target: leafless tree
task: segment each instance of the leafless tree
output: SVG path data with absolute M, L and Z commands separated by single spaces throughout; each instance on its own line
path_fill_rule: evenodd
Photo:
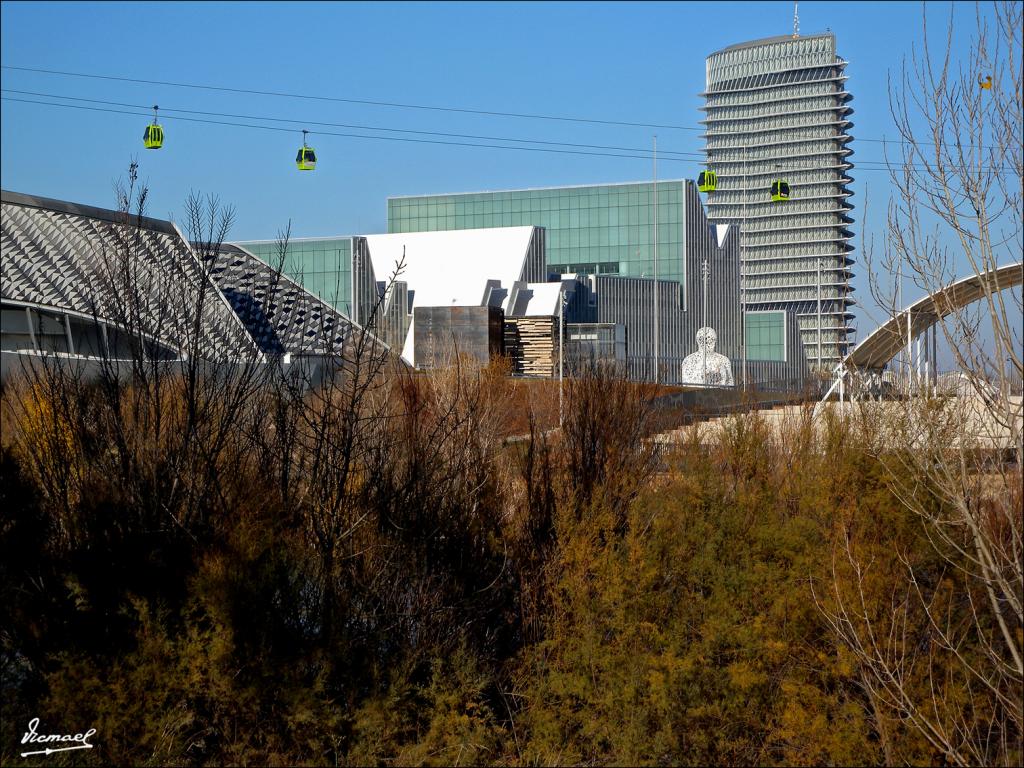
M 66 540 L 86 524 L 73 501 L 95 482 L 115 484 L 142 530 L 173 530 L 190 538 L 210 521 L 211 511 L 217 508 L 222 475 L 240 455 L 234 431 L 265 371 L 264 360 L 240 325 L 223 320 L 232 316 L 211 277 L 234 214 L 215 200 L 192 194 L 185 204 L 187 241 L 154 229 L 145 217 L 149 190 L 138 181 L 137 163 L 130 164 L 127 181 L 117 183 L 118 214 L 94 241 L 99 252 L 81 255 L 93 259 L 89 283 L 79 286 L 91 307 L 94 342 L 81 360 L 46 354 L 26 367 L 24 379 L 5 399 L 23 425 L 34 421 L 26 409 L 51 416 L 35 420 L 37 430 L 20 444 L 44 491 L 57 490 L 64 498 L 62 524 Z M 88 461 L 72 461 L 75 452 L 87 451 Z
M 1022 373 L 1021 289 L 1008 289 L 990 277 L 997 267 L 1019 261 L 1022 248 L 1022 8 L 1019 2 L 995 2 L 989 15 L 979 7 L 969 50 L 955 47 L 953 15 L 938 52 L 924 25 L 924 43 L 890 89 L 891 109 L 900 134 L 900 157 L 889 162 L 893 189 L 883 255 L 869 264 L 876 301 L 898 313 L 896 283 L 884 286 L 883 275 L 910 277 L 918 288 L 937 297 L 938 326 L 951 352 L 960 385 L 951 397 L 913 397 L 896 403 L 872 403 L 874 447 L 895 493 L 919 518 L 944 570 L 926 574 L 919 565 L 904 559 L 903 582 L 884 613 L 874 613 L 866 584 L 870 564 L 861 561 L 856 542 L 841 542 L 834 589 L 821 608 L 840 639 L 860 660 L 863 684 L 873 705 L 908 724 L 953 764 L 1013 763 L 1021 759 L 1024 727 L 1024 562 L 1021 481 L 1021 400 L 1011 385 Z M 981 299 L 962 310 L 945 289 L 954 279 L 974 275 L 981 283 Z M 839 586 L 844 579 L 856 585 L 852 590 Z

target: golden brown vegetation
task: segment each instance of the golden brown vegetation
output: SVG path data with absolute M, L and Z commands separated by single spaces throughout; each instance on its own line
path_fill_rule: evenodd
M 935 763 L 949 756 L 880 698 L 869 669 L 828 622 L 843 603 L 915 651 L 903 668 L 908 697 L 919 706 L 938 693 L 980 734 L 991 733 L 984 762 L 1019 764 L 1020 735 L 1001 697 L 977 688 L 920 611 L 904 611 L 908 568 L 930 606 L 969 620 L 957 576 L 893 489 L 898 462 L 881 462 L 844 422 L 829 422 L 820 441 L 805 419 L 774 435 L 755 415 L 730 421 L 713 449 L 691 440 L 664 454 L 642 438 L 651 420 L 650 394 L 600 369 L 566 383 L 566 425 L 561 433 L 530 428 L 524 441 L 503 440 L 517 385 L 497 372 L 464 367 L 430 376 L 382 371 L 355 401 L 349 381 L 305 394 L 267 385 L 231 410 L 213 396 L 223 385 L 197 380 L 204 397 L 189 397 L 189 383 L 170 375 L 149 388 L 86 382 L 52 373 L 30 387 L 9 386 L 3 396 L 3 762 L 10 763 L 27 720 L 38 715 L 51 732 L 97 728 L 96 749 L 74 762 L 133 764 L 792 764 Z M 984 653 L 978 637 L 964 633 L 957 654 Z

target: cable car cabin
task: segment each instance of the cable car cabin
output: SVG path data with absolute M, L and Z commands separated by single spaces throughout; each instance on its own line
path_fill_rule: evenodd
M 144 135 L 144 144 L 146 149 L 161 149 L 164 136 L 162 126 L 154 123 L 147 126 Z
M 717 174 L 715 171 L 708 170 L 700 172 L 697 182 L 699 191 L 705 193 L 715 191 L 717 183 Z
M 301 171 L 315 170 L 316 165 L 316 157 L 313 147 L 303 146 L 298 151 L 296 158 L 296 166 Z
M 790 197 L 790 187 L 787 181 L 783 180 L 775 180 L 771 186 L 771 199 L 773 202 L 788 201 Z

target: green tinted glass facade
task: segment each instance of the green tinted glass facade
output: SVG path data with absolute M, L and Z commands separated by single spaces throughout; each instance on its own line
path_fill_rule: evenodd
M 352 240 L 348 237 L 314 239 L 290 240 L 283 270 L 284 274 L 301 284 L 308 291 L 346 315 L 350 315 L 351 289 L 351 258 Z M 275 268 L 279 258 L 278 243 L 274 241 L 235 242 Z
M 654 184 L 640 183 L 388 198 L 388 232 L 394 233 L 533 225 L 546 228 L 547 267 L 550 272 L 579 272 L 650 277 L 654 275 Z M 683 180 L 658 182 L 658 276 L 664 279 L 684 281 L 683 236 Z
M 747 355 L 749 360 L 780 361 L 786 361 L 785 336 L 785 311 L 767 311 L 765 312 L 749 312 L 745 313 Z

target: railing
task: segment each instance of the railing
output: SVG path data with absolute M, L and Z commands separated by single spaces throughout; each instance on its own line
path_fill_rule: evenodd
M 858 399 L 903 400 L 917 397 L 940 396 L 950 397 L 979 395 L 986 398 L 999 396 L 1008 397 L 1024 397 L 1024 377 L 1014 372 L 1002 378 L 977 376 L 963 371 L 936 372 L 925 363 L 921 371 L 891 370 L 880 371 L 849 370 L 845 372 L 843 391 L 839 391 L 837 378 L 826 394 L 826 398 L 836 395 L 844 399 Z
M 661 432 L 723 416 L 760 410 L 767 410 L 781 406 L 814 403 L 820 396 L 826 382 L 821 379 L 808 376 L 802 383 L 790 381 L 766 382 L 751 386 L 745 391 L 740 387 L 723 388 L 713 387 L 664 395 L 653 401 L 657 411 L 656 421 Z

